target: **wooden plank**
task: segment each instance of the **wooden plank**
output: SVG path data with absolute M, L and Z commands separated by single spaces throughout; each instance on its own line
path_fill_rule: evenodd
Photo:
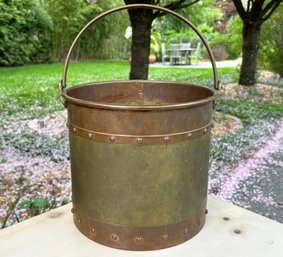
M 137 252 L 126 251 L 114 249 L 100 245 L 90 240 L 84 236 L 77 230 L 72 221 L 71 204 L 67 205 L 0 231 L 0 257 L 48 257 L 52 256 L 85 257 L 171 257 L 175 256 L 180 257 L 268 257 L 283 257 L 283 225 L 246 210 L 224 202 L 210 196 L 208 199 L 208 212 L 206 225 L 200 233 L 192 239 L 178 246 L 157 251 Z

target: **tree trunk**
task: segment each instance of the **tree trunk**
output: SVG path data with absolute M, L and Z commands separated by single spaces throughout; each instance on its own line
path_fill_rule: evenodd
M 130 79 L 148 79 L 148 69 L 150 49 L 150 43 L 151 27 L 153 19 L 153 14 L 152 10 L 142 9 L 133 9 L 128 11 L 129 13 L 132 29 L 132 35 L 131 58 L 131 64 Z
M 259 40 L 259 36 L 260 32 L 261 24 L 255 22 L 251 23 L 250 21 L 244 21 L 243 32 L 243 45 L 242 47 L 243 57 L 240 74 L 239 83 L 239 84 L 249 86 L 254 86 L 256 83 L 256 69 L 258 52 Z

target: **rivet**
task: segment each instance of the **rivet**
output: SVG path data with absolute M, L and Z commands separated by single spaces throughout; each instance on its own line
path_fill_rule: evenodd
M 113 144 L 116 140 L 116 137 L 115 136 L 111 136 L 110 139 L 110 140 Z
M 135 237 L 135 239 L 136 243 L 140 243 L 139 244 L 143 242 L 144 241 L 143 237 L 139 236 Z
M 81 223 L 81 219 L 76 220 L 79 222 L 77 223 Z
M 170 137 L 165 137 L 164 140 L 167 144 L 170 140 Z
M 164 234 L 163 236 L 162 234 L 162 239 L 164 240 L 168 240 L 169 237 L 168 234 Z
M 91 138 L 92 138 L 92 133 L 88 133 L 88 137 Z
M 113 233 L 112 235 L 111 233 L 111 239 L 114 241 L 118 241 L 119 240 L 119 236 L 117 234 Z
M 96 236 L 96 230 L 92 227 L 90 228 L 92 235 L 92 236 Z
M 208 130 L 207 129 L 206 127 L 203 131 L 204 134 L 206 134 Z
M 241 230 L 237 229 L 235 229 L 234 232 L 236 234 L 240 234 L 241 232 Z
M 142 144 L 143 143 L 143 139 L 141 138 L 137 138 L 137 142 L 138 144 Z
M 187 227 L 184 231 L 184 234 L 187 235 L 189 234 L 189 229 Z
M 74 213 L 74 208 L 71 208 L 71 213 Z
M 190 139 L 192 137 L 192 133 L 188 133 L 187 135 L 187 139 Z
M 208 214 L 208 210 L 206 208 L 205 213 L 206 214 Z
M 75 128 L 73 128 L 73 132 L 76 133 L 77 131 L 77 129 Z

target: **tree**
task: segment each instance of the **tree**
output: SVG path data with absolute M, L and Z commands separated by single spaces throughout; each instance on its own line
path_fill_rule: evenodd
M 259 45 L 259 38 L 261 27 L 264 21 L 268 20 L 283 0 L 248 0 L 244 2 L 241 0 L 233 0 L 237 11 L 239 15 L 243 22 L 243 29 L 242 33 L 243 37 L 242 51 L 243 57 L 240 74 L 239 83 L 240 84 L 248 86 L 253 86 L 256 82 L 256 69 L 258 53 Z
M 131 59 L 131 64 L 130 79 L 148 79 L 148 65 L 149 61 L 148 58 L 150 51 L 150 42 L 151 28 L 153 20 L 165 14 L 163 12 L 147 9 L 132 9 L 128 11 L 131 23 L 132 29 L 132 36 Z M 125 4 L 134 4 L 141 3 L 146 4 L 159 5 L 163 4 L 164 7 L 172 10 L 176 10 L 188 7 L 198 2 L 200 0 L 177 0 L 173 1 L 151 0 L 124 0 Z

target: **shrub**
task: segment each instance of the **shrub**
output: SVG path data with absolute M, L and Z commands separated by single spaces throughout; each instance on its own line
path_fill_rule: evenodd
M 46 57 L 42 58 L 47 55 L 48 40 L 48 36 L 43 32 L 46 27 L 52 27 L 52 20 L 44 9 L 36 1 L 24 0 L 20 1 L 12 0 L 10 1 L 4 1 L 0 2 L 0 65 L 19 65 L 42 60 L 46 62 Z
M 227 57 L 225 58 L 233 59 L 237 58 L 241 55 L 242 49 L 242 22 L 240 18 L 238 17 L 234 17 L 232 18 L 231 18 L 227 26 L 227 33 L 225 34 L 215 33 L 213 38 L 210 41 L 210 46 L 214 49 L 219 49 L 215 51 L 218 52 L 222 52 L 223 57 L 226 49 L 227 53 Z M 221 51 L 219 50 L 222 49 Z
M 277 73 L 283 78 L 283 33 L 282 29 L 283 25 L 283 6 L 280 6 L 275 12 L 271 18 L 266 21 L 263 25 L 260 38 L 261 45 L 260 43 L 259 58 L 259 64 L 265 68 Z

